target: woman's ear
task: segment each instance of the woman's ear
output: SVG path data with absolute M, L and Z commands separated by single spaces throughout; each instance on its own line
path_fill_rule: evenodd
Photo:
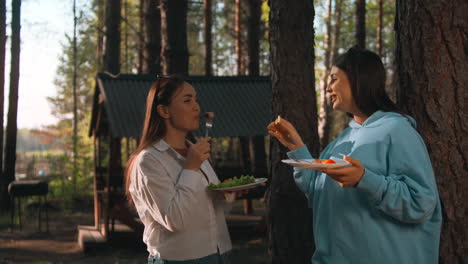
M 160 116 L 165 119 L 168 119 L 170 116 L 168 109 L 168 107 L 164 105 L 158 105 L 157 107 L 157 111 Z

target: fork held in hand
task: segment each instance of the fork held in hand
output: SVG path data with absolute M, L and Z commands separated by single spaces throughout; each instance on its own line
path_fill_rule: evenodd
M 210 131 L 213 125 L 214 113 L 212 112 L 208 112 L 204 114 L 205 120 L 205 137 L 208 137 Z
M 213 124 L 212 119 L 207 119 L 205 125 L 205 137 L 208 137 L 210 129 L 212 128 Z

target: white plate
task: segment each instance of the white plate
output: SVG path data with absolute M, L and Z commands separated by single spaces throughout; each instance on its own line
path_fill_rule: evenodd
M 258 186 L 267 181 L 267 178 L 256 178 L 254 183 L 230 187 L 221 188 L 213 189 L 209 189 L 215 191 L 229 192 L 236 191 L 245 190 L 257 187 Z
M 340 159 L 332 159 L 337 163 L 333 164 L 325 164 L 317 162 L 313 159 L 284 159 L 286 160 L 282 160 L 282 162 L 297 168 L 314 170 L 318 170 L 326 168 L 341 168 L 350 165 L 350 163 Z

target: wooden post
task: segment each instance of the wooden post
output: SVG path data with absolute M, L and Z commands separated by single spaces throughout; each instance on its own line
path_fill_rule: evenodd
M 100 154 L 100 148 L 99 139 L 95 131 L 94 136 L 94 140 L 93 140 L 95 152 L 94 150 L 94 187 L 93 185 L 94 191 L 94 225 L 96 229 L 98 228 L 99 224 L 99 207 L 98 190 L 97 185 L 98 169 L 100 166 L 100 157 L 99 152 Z

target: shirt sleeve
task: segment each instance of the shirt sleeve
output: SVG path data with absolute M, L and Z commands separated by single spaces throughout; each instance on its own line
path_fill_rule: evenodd
M 302 169 L 298 168 L 294 168 L 293 176 L 295 182 L 298 187 L 305 195 L 309 203 L 310 208 L 312 205 L 312 201 L 314 190 L 315 181 L 317 176 L 317 172 L 312 170 Z M 288 157 L 292 159 L 313 159 L 307 147 L 304 144 L 304 146 L 296 150 L 287 153 Z
M 235 198 L 234 200 L 226 200 L 225 196 L 221 193 L 215 193 L 213 196 L 214 203 L 216 208 L 222 208 L 222 209 L 226 215 L 228 213 L 232 210 L 233 207 L 233 203 L 235 202 Z
M 173 232 L 183 230 L 188 223 L 191 210 L 195 210 L 197 200 L 194 194 L 203 190 L 203 186 L 199 178 L 202 177 L 198 172 L 183 169 L 178 177 L 178 181 L 175 185 L 173 180 L 164 167 L 158 160 L 149 153 L 144 153 L 140 160 L 135 164 L 136 180 L 136 192 L 147 211 L 154 219 L 168 230 Z
M 391 141 L 389 145 L 388 158 L 389 167 L 388 171 L 389 175 L 382 175 L 370 170 L 366 168 L 364 175 L 356 188 L 366 194 L 368 198 L 374 205 L 378 209 L 388 215 L 402 222 L 411 223 L 419 223 L 424 221 L 432 215 L 438 202 L 438 196 L 434 173 L 426 147 L 422 139 L 413 128 L 409 128 L 412 130 L 403 134 L 400 132 L 391 137 Z

